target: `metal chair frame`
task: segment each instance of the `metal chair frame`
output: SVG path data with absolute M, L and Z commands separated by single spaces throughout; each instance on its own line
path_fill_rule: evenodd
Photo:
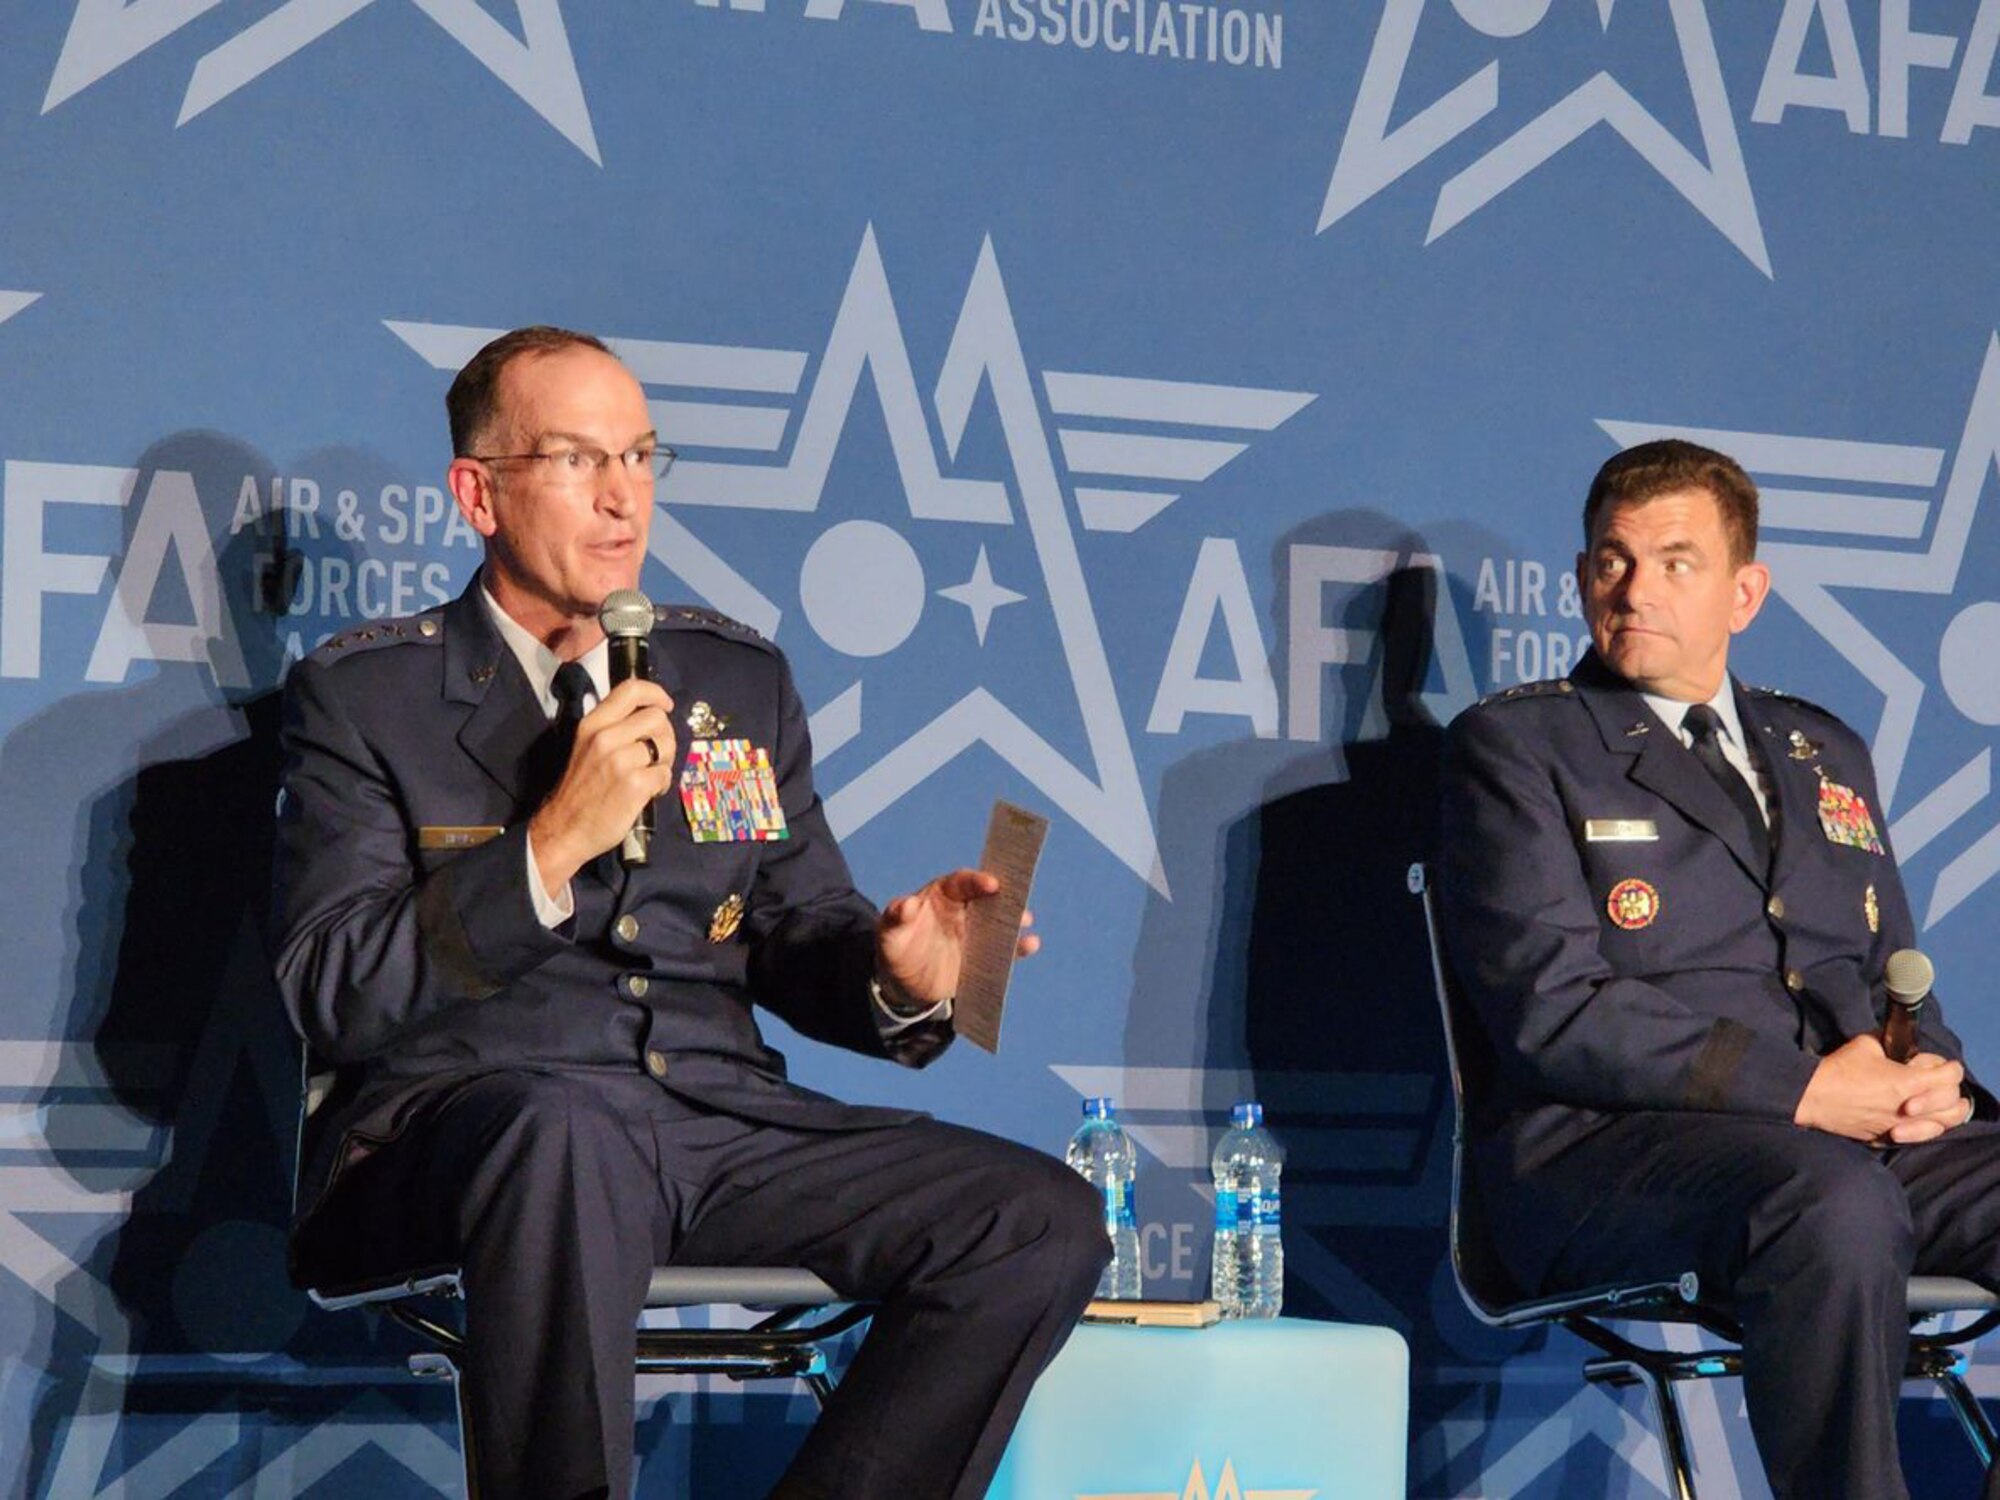
M 1692 1270 L 1659 1282 L 1600 1286 L 1529 1299 L 1507 1286 L 1487 1246 L 1478 1237 L 1484 1227 L 1463 1170 L 1466 1110 L 1459 1027 L 1471 1024 L 1445 956 L 1439 915 L 1425 865 L 1418 863 L 1408 870 L 1408 888 L 1422 900 L 1453 1097 L 1452 1195 L 1449 1234 L 1451 1266 L 1460 1296 L 1474 1316 L 1489 1326 L 1508 1330 L 1555 1322 L 1601 1352 L 1583 1364 L 1584 1380 L 1608 1388 L 1643 1385 L 1651 1398 L 1674 1500 L 1696 1500 L 1690 1449 L 1673 1387 L 1679 1382 L 1741 1376 L 1741 1348 L 1682 1352 L 1637 1342 L 1606 1326 L 1606 1321 L 1693 1324 L 1736 1346 L 1742 1329 L 1726 1309 L 1702 1300 L 1699 1278 Z M 1983 1470 L 1992 1467 L 2000 1437 L 1963 1378 L 1969 1361 L 1961 1346 L 2000 1326 L 2000 1293 L 1961 1278 L 1918 1276 L 1909 1279 L 1908 1304 L 1912 1326 L 1955 1312 L 1979 1314 L 1972 1323 L 1951 1331 L 1913 1332 L 1905 1378 L 1930 1380 L 1940 1388 Z

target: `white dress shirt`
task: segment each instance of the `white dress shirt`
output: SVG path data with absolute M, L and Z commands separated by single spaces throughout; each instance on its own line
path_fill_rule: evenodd
M 1739 718 L 1732 683 L 1725 674 L 1722 685 L 1708 703 L 1721 720 L 1720 745 L 1724 758 L 1746 781 L 1768 828 L 1771 822 L 1771 793 L 1762 771 L 1751 758 Z M 1685 746 L 1692 747 L 1693 735 L 1685 726 L 1685 717 L 1692 704 L 1652 694 L 1642 694 L 1649 707 Z

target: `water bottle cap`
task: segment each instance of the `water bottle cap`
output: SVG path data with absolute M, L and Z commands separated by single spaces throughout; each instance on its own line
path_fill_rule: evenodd
M 1110 1097 L 1095 1097 L 1084 1100 L 1083 1111 L 1085 1117 L 1095 1119 L 1112 1119 L 1115 1113 L 1113 1101 Z
M 1239 1102 L 1233 1107 L 1231 1117 L 1232 1125 L 1237 1127 L 1254 1128 L 1262 1127 L 1263 1119 L 1263 1106 L 1257 1102 Z

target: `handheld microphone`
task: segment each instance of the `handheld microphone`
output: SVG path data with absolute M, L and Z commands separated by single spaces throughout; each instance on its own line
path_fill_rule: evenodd
M 608 676 L 612 687 L 632 678 L 653 680 L 649 634 L 655 622 L 655 606 L 637 589 L 620 589 L 609 594 L 600 606 L 598 621 L 608 639 Z M 620 862 L 627 868 L 643 866 L 649 863 L 649 846 L 656 827 L 655 804 L 650 798 L 620 845 Z
M 1885 967 L 1885 979 L 1889 1002 L 1881 1037 L 1885 1052 L 1892 1061 L 1907 1062 L 1916 1050 L 1917 1019 L 1930 996 L 1935 977 L 1934 965 L 1921 951 L 1901 948 L 1890 956 Z

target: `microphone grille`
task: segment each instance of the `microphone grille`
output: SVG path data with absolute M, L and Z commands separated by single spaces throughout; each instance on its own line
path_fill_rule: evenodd
M 1890 955 L 1885 968 L 1885 982 L 1892 998 L 1905 1005 L 1917 1004 L 1931 991 L 1936 975 L 1932 961 L 1918 949 L 1901 949 Z
M 601 604 L 598 616 L 600 626 L 608 636 L 642 636 L 650 633 L 655 623 L 655 605 L 637 589 L 620 589 L 609 594 Z

